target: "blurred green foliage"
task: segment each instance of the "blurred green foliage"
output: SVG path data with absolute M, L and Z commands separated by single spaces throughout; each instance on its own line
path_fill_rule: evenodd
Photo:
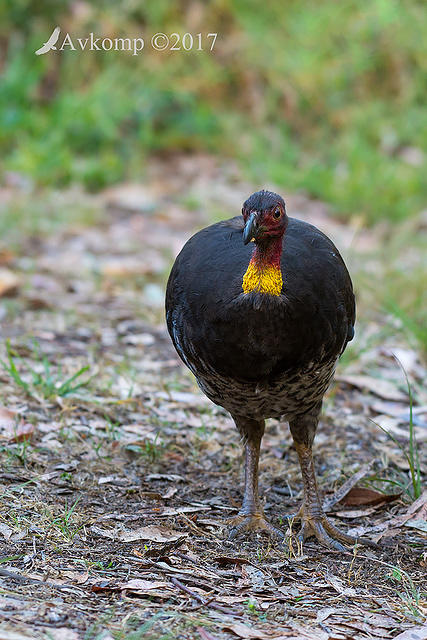
M 2 168 L 31 176 L 37 184 L 61 186 L 77 181 L 94 190 L 124 178 L 138 179 L 152 154 L 188 151 L 206 151 L 237 159 L 245 171 L 261 185 L 271 180 L 289 190 L 301 189 L 334 205 L 341 215 L 358 214 L 371 223 L 382 218 L 397 220 L 421 211 L 427 192 L 426 149 L 427 135 L 426 89 L 427 45 L 427 13 L 421 0 L 372 0 L 368 4 L 353 0 L 310 2 L 306 0 L 270 0 L 261 4 L 252 0 L 173 0 L 105 2 L 6 0 L 0 5 L 0 43 L 3 49 L 0 100 L 0 147 Z M 146 37 L 146 48 L 136 57 L 125 51 L 55 51 L 43 56 L 33 55 L 58 24 L 62 28 L 59 44 L 67 31 L 74 39 L 87 37 L 91 31 L 102 37 Z M 214 51 L 152 51 L 148 40 L 156 31 L 182 33 L 219 32 Z

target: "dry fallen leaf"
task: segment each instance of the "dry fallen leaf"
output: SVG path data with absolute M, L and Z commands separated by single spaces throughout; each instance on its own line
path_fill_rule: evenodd
M 400 402 L 387 401 L 383 400 L 376 400 L 368 406 L 372 411 L 380 415 L 384 414 L 388 416 L 396 418 L 404 416 L 409 415 L 409 409 L 408 404 Z
M 16 294 L 20 284 L 20 280 L 17 275 L 8 269 L 0 268 L 0 297 Z
M 59 628 L 49 628 L 49 636 L 53 640 L 79 640 L 79 636 L 78 632 L 74 631 L 74 630 L 63 627 Z M 106 638 L 103 636 L 103 640 Z
M 427 625 L 422 626 L 413 627 L 394 637 L 394 640 L 427 640 Z
M 330 575 L 327 577 L 327 581 L 340 595 L 353 596 L 357 595 L 356 590 L 351 587 L 346 587 L 341 579 L 336 576 Z
M 154 581 L 139 579 L 132 579 L 127 582 L 119 583 L 119 588 L 122 590 L 129 590 L 135 592 L 146 592 L 161 588 L 167 588 L 171 589 L 171 585 L 166 582 L 162 581 Z
M 107 580 L 101 580 L 91 585 L 90 590 L 95 593 L 114 592 L 119 590 L 119 583 L 113 583 Z
M 138 540 L 146 540 L 159 543 L 168 542 L 178 540 L 183 537 L 187 537 L 188 533 L 173 530 L 162 527 L 150 526 L 146 526 L 133 531 L 127 531 L 118 538 L 126 542 Z
M 4 629 L 0 629 L 0 640 L 34 640 L 34 636 L 32 632 L 29 636 L 26 632 L 21 631 L 17 632 Z
M 185 482 L 185 478 L 179 475 L 175 474 L 150 474 L 145 477 L 145 480 L 148 482 L 154 480 L 165 480 L 173 482 Z
M 35 430 L 34 425 L 29 423 L 25 423 L 21 422 L 23 423 L 18 424 L 16 428 L 11 435 L 8 442 L 18 442 L 29 441 L 33 437 Z
M 19 420 L 18 414 L 15 412 L 10 410 L 3 406 L 0 406 L 0 435 L 4 436 L 4 432 L 9 434 L 14 428 Z
M 248 639 L 254 638 L 255 639 L 264 640 L 268 638 L 272 638 L 273 636 L 263 631 L 257 630 L 242 623 L 237 622 L 231 625 L 224 625 L 223 628 L 228 630 L 232 632 L 241 638 Z
M 19 442 L 32 439 L 35 429 L 34 425 L 25 422 L 20 418 L 19 414 L 0 405 L 0 439 L 10 442 Z
M 64 570 L 63 572 L 68 581 L 77 583 L 78 584 L 83 584 L 87 581 L 89 577 L 89 573 L 87 570 L 83 572 L 78 572 L 70 570 Z
M 218 637 L 214 635 L 202 627 L 197 627 L 196 629 L 202 639 L 203 640 L 218 640 Z
M 156 508 L 155 516 L 160 517 L 165 517 L 183 514 L 188 513 L 194 513 L 202 511 L 210 511 L 212 507 L 206 506 L 185 506 L 176 508 L 170 507 Z
M 130 530 L 102 529 L 92 525 L 91 531 L 99 536 L 115 540 L 120 540 L 126 542 L 130 542 L 140 540 L 153 541 L 151 542 L 162 543 L 175 541 L 188 536 L 188 533 L 176 531 L 163 527 L 151 526 L 141 527 L 135 530 Z
M 13 533 L 13 531 L 9 526 L 4 523 L 0 523 L 0 533 L 5 539 L 7 541 L 9 540 Z
M 407 521 L 414 520 L 427 520 L 427 491 L 426 489 L 419 498 L 409 506 L 408 510 L 402 515 L 397 516 L 388 522 L 388 526 L 380 535 L 376 537 L 376 541 L 378 541 L 383 537 L 390 537 L 398 533 L 398 527 L 404 525 Z
M 331 615 L 335 613 L 336 613 L 336 609 L 332 607 L 323 607 L 317 611 L 317 615 L 316 619 L 318 623 L 322 623 L 323 622 Z
M 408 427 L 409 417 L 406 421 L 406 425 L 402 423 L 402 419 L 395 418 L 384 414 L 382 415 L 376 416 L 373 422 L 389 433 L 393 435 L 406 440 L 410 440 L 410 431 Z M 420 426 L 415 426 L 414 431 L 415 437 L 418 443 L 427 441 L 427 428 Z
M 403 368 L 407 373 L 417 373 L 419 366 L 419 356 L 416 350 L 400 347 L 394 347 L 391 353 L 399 362 Z
M 161 498 L 164 499 L 168 499 L 174 496 L 178 491 L 179 490 L 175 487 L 169 487 L 166 491 L 165 493 L 161 494 Z
M 425 533 L 427 533 L 427 522 L 426 520 L 418 519 L 414 519 L 407 521 L 405 524 L 406 527 L 411 527 L 416 529 Z
M 386 400 L 401 401 L 407 400 L 407 396 L 399 390 L 389 381 L 377 378 L 373 378 L 365 375 L 340 375 L 335 378 L 338 382 L 342 382 L 370 392 Z
M 376 511 L 377 505 L 369 507 L 363 509 L 358 509 L 334 512 L 334 516 L 342 518 L 352 519 L 364 517 L 370 515 Z
M 216 595 L 215 597 L 215 601 L 221 603 L 225 604 L 248 603 L 248 597 L 247 593 L 244 595 L 239 596 L 225 595 Z
M 341 504 L 349 506 L 370 505 L 376 505 L 383 504 L 394 501 L 400 497 L 402 493 L 392 494 L 384 494 L 374 490 L 362 487 L 353 487 L 340 502 Z
M 251 584 L 253 591 L 260 591 L 264 590 L 266 578 L 263 572 L 259 569 L 249 564 L 250 565 L 242 565 L 242 578 L 247 580 L 249 584 Z

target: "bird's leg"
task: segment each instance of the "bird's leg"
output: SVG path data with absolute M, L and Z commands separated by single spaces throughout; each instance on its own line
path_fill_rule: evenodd
M 264 431 L 264 421 L 258 421 L 246 418 L 234 417 L 238 430 L 246 440 L 245 447 L 245 485 L 242 506 L 237 516 L 231 520 L 229 537 L 233 538 L 243 531 L 249 531 L 260 530 L 275 537 L 284 537 L 284 534 L 267 522 L 264 516 L 263 509 L 259 499 L 258 486 L 258 471 L 260 448 L 262 438 Z
M 259 470 L 259 459 L 261 439 L 259 438 L 252 438 L 245 445 L 245 484 L 244 493 L 241 511 L 242 514 L 262 514 L 262 509 L 259 498 L 258 476 Z
M 294 519 L 301 519 L 302 525 L 298 538 L 302 541 L 313 535 L 325 546 L 342 551 L 346 550 L 342 543 L 353 545 L 357 542 L 369 544 L 369 541 L 359 540 L 339 531 L 327 518 L 323 510 L 321 501 L 319 496 L 312 453 L 312 446 L 317 426 L 318 418 L 321 406 L 317 406 L 313 411 L 290 421 L 290 427 L 298 457 L 302 475 L 304 491 L 304 500 Z

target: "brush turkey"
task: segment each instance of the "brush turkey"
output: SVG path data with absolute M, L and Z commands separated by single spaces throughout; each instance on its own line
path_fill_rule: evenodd
M 231 523 L 231 537 L 244 530 L 260 530 L 281 537 L 285 534 L 266 520 L 258 492 L 258 461 L 266 418 L 280 418 L 288 422 L 301 468 L 304 493 L 303 503 L 296 516 L 302 523 L 299 536 L 301 540 L 313 535 L 327 547 L 344 550 L 343 543 L 353 544 L 355 539 L 334 527 L 324 514 L 317 486 L 312 455 L 312 448 L 324 394 L 331 382 L 338 359 L 354 335 L 355 303 L 351 279 L 342 258 L 331 240 L 313 225 L 287 216 L 284 200 L 277 194 L 263 190 L 252 194 L 243 205 L 242 215 L 211 225 L 195 234 L 185 245 L 176 259 L 168 281 L 166 297 L 166 313 L 168 330 L 178 354 L 195 376 L 201 389 L 213 402 L 229 411 L 245 444 L 245 487 L 241 510 Z

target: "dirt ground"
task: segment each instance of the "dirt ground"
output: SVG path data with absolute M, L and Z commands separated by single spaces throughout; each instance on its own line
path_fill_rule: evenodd
M 328 395 L 315 445 L 316 467 L 331 519 L 339 528 L 378 541 L 378 550 L 359 546 L 342 555 L 308 540 L 301 549 L 291 537 L 286 546 L 259 535 L 228 541 L 225 522 L 238 511 L 242 495 L 243 451 L 230 417 L 203 396 L 173 350 L 163 320 L 164 286 L 173 257 L 192 232 L 210 221 L 238 213 L 243 199 L 256 188 L 208 158 L 152 165 L 147 184 L 117 187 L 95 198 L 75 192 L 56 195 L 55 206 L 62 207 L 65 197 L 77 207 L 95 207 L 98 221 L 93 227 L 69 225 L 45 236 L 23 236 L 19 248 L 1 252 L 2 269 L 18 279 L 0 301 L 3 366 L 0 370 L 0 640 L 36 639 L 51 640 L 165 639 L 300 638 L 330 640 L 380 638 L 427 639 L 426 491 L 414 502 L 401 486 L 408 483 L 408 396 L 404 377 L 392 354 L 397 354 L 409 375 L 415 399 L 414 422 L 423 481 L 426 468 L 427 400 L 422 384 L 426 371 L 411 347 L 381 329 L 389 320 L 381 316 L 359 325 L 360 335 Z M 288 528 L 285 516 L 297 510 L 302 494 L 301 477 L 287 426 L 271 419 L 263 443 L 259 481 L 267 515 L 274 524 Z M 289 214 L 312 221 L 333 237 L 356 274 L 368 265 L 378 237 L 332 220 L 324 206 L 300 196 L 288 197 Z M 70 377 L 87 365 L 87 370 L 70 382 Z M 334 494 L 347 481 L 345 492 Z

